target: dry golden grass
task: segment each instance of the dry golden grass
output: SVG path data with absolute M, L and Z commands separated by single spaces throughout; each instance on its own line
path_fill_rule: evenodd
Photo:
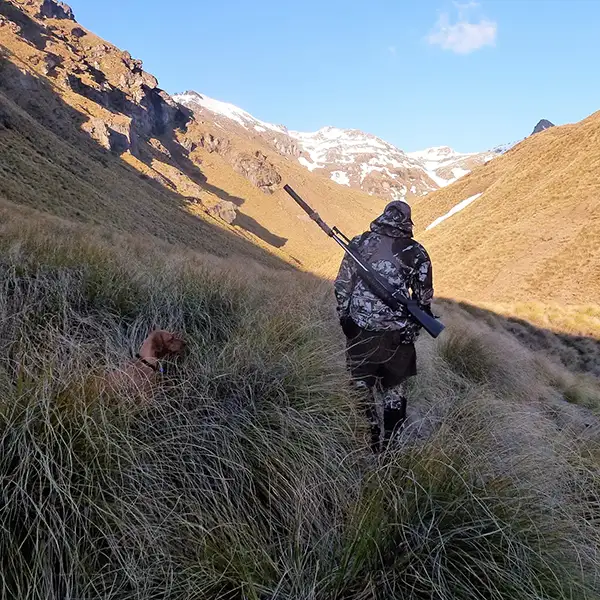
M 504 316 L 521 318 L 536 326 L 556 332 L 582 336 L 588 336 L 600 340 L 600 306 L 596 304 L 578 305 L 545 304 L 534 302 L 520 302 L 513 304 L 482 304 L 481 306 Z
M 413 207 L 420 239 L 431 253 L 436 271 L 436 286 L 439 294 L 476 302 L 556 302 L 581 305 L 600 297 L 600 177 L 600 112 L 577 124 L 552 128 L 525 140 L 506 154 L 478 168 L 458 182 L 419 201 Z M 428 232 L 425 227 L 463 200 L 478 193 L 484 193 L 474 203 Z

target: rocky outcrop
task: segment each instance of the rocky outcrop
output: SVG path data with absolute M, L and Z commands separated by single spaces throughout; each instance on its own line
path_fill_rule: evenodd
M 236 204 L 226 200 L 222 200 L 212 206 L 207 208 L 207 212 L 212 215 L 221 219 L 229 224 L 233 224 L 236 219 L 237 215 Z
M 71 36 L 76 39 L 78 40 L 86 36 L 87 34 L 85 30 L 84 30 L 80 27 L 74 27 L 71 31 Z
M 233 168 L 265 193 L 273 193 L 282 180 L 280 175 L 272 163 L 268 161 L 267 156 L 258 151 L 253 154 L 239 153 L 231 162 Z
M 228 154 L 232 145 L 228 138 L 216 136 L 210 133 L 199 133 L 194 141 L 190 138 L 188 138 L 183 142 L 184 146 L 192 153 L 197 147 L 201 147 L 210 153 L 217 153 L 224 156 Z
M 6 28 L 14 34 L 19 35 L 21 32 L 21 27 L 16 23 L 15 23 L 4 16 L 0 14 L 0 30 Z
M 67 5 L 56 0 L 0 0 L 0 28 L 5 28 L 26 41 L 37 50 L 29 55 L 30 64 L 38 74 L 56 79 L 53 85 L 89 100 L 103 110 L 86 110 L 90 115 L 81 128 L 103 148 L 118 155 L 129 151 L 148 166 L 154 158 L 176 165 L 188 156 L 197 166 L 201 164 L 200 156 L 192 154 L 198 149 L 219 154 L 237 171 L 265 193 L 271 193 L 281 182 L 281 177 L 274 165 L 260 152 L 232 146 L 231 137 L 195 125 L 193 133 L 189 131 L 190 122 L 194 119 L 192 111 L 184 105 L 179 104 L 159 86 L 157 78 L 144 70 L 142 61 L 108 43 L 100 41 L 91 44 L 85 43 L 92 38 L 85 29 L 76 24 L 45 21 L 54 19 L 74 20 L 73 12 Z M 289 137 L 285 128 L 269 128 L 278 152 L 296 158 L 300 153 L 296 142 Z M 24 78 L 12 84 L 25 103 L 27 92 L 26 86 L 37 86 L 37 78 Z M 219 217 L 228 222 L 236 218 L 232 206 L 221 204 L 216 210 Z M 190 168 L 185 162 L 178 166 Z
M 533 131 L 531 135 L 534 135 L 540 132 L 555 126 L 553 123 L 545 119 L 543 119 L 538 122 Z
M 98 118 L 94 118 L 82 125 L 82 129 L 85 131 L 104 148 L 116 154 L 122 154 L 131 148 L 131 143 L 130 130 L 124 125 L 113 124 L 110 126 L 105 122 Z
M 274 135 L 270 141 L 271 145 L 281 154 L 285 156 L 290 156 L 298 159 L 301 155 L 301 151 L 296 141 L 287 134 L 280 134 L 278 135 Z M 266 138 L 266 135 L 262 136 Z
M 371 195 L 382 198 L 399 199 L 404 198 L 407 194 L 407 187 L 400 182 L 407 180 L 403 178 L 398 181 L 394 180 L 388 174 L 376 171 L 367 175 L 362 182 L 362 189 Z
M 44 0 L 40 3 L 39 12 L 39 16 L 43 18 L 64 19 L 75 21 L 74 14 L 70 6 L 62 2 L 54 0 Z
M 52 76 L 56 74 L 56 69 L 62 64 L 63 60 L 60 56 L 50 53 L 44 54 L 43 62 L 42 71 L 44 75 Z
M 252 153 L 238 151 L 232 145 L 228 137 L 220 136 L 207 132 L 201 132 L 196 130 L 190 136 L 186 136 L 181 142 L 182 146 L 191 154 L 200 147 L 210 153 L 216 153 L 223 157 L 233 168 L 237 172 L 243 176 L 262 191 L 266 193 L 273 193 L 282 180 L 281 176 L 274 165 L 268 160 L 267 156 L 259 151 Z M 194 162 L 200 161 L 192 155 Z

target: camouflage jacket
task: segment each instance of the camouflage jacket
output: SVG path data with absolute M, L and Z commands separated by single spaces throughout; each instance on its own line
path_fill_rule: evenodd
M 413 239 L 412 223 L 409 209 L 408 214 L 403 214 L 392 205 L 388 205 L 384 213 L 371 224 L 370 231 L 355 238 L 351 242 L 354 249 L 379 273 L 406 296 L 417 300 L 423 309 L 429 310 L 433 294 L 432 271 L 431 261 L 424 247 Z M 340 319 L 349 315 L 360 328 L 371 330 L 393 330 L 405 332 L 404 338 L 407 343 L 414 341 L 420 333 L 420 326 L 409 315 L 404 307 L 397 311 L 393 311 L 368 288 L 359 276 L 353 260 L 346 255 L 343 260 L 334 285 Z

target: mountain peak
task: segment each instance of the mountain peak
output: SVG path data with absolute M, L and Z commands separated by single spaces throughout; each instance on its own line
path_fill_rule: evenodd
M 183 94 L 177 94 L 173 97 L 175 101 L 189 108 L 200 111 L 207 110 L 213 114 L 233 121 L 247 129 L 252 128 L 259 132 L 270 130 L 281 133 L 286 133 L 285 127 L 265 122 L 253 116 L 249 113 L 233 104 L 214 99 L 204 94 L 201 94 L 195 91 L 187 91 Z
M 189 91 L 174 97 L 176 101 L 197 112 L 201 118 L 213 119 L 221 128 L 233 127 L 238 135 L 244 129 L 243 135 L 253 138 L 258 135 L 279 153 L 295 159 L 306 169 L 317 172 L 341 185 L 363 190 L 372 195 L 388 199 L 404 199 L 424 196 L 455 181 L 470 172 L 473 167 L 482 163 L 493 154 L 489 153 L 470 154 L 458 152 L 447 146 L 432 147 L 420 152 L 408 153 L 379 137 L 358 129 L 346 129 L 333 126 L 325 126 L 313 132 L 290 131 L 286 128 L 261 121 L 244 110 L 232 104 L 215 100 L 197 92 Z
M 555 126 L 553 123 L 548 120 L 544 119 L 543 119 L 538 122 L 533 131 L 531 135 L 533 135 L 540 132 Z
M 75 21 L 75 17 L 70 6 L 59 0 L 37 0 L 29 3 L 35 5 L 39 5 L 39 16 L 43 18 L 63 19 Z

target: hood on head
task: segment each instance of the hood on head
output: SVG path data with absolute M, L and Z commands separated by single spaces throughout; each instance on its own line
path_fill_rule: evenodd
M 413 224 L 411 216 L 411 208 L 406 202 L 398 201 L 393 201 L 387 205 L 382 214 L 371 223 L 371 231 L 390 237 L 412 237 L 413 233 Z

